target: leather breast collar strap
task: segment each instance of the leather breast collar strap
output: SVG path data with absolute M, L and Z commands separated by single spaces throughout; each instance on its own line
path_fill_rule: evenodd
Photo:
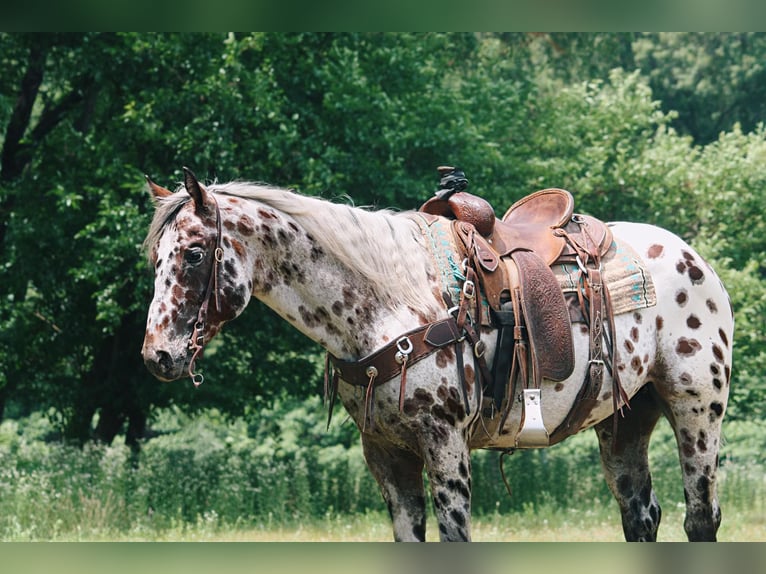
M 339 379 L 356 386 L 366 388 L 365 399 L 365 411 L 363 431 L 366 430 L 368 420 L 373 426 L 373 400 L 374 388 L 392 379 L 401 373 L 399 409 L 403 411 L 407 368 L 449 344 L 455 344 L 462 340 L 462 335 L 457 323 L 453 316 L 420 327 L 408 332 L 371 354 L 357 361 L 346 361 L 339 359 L 328 353 L 325 374 L 325 396 L 330 398 L 328 418 L 328 427 L 330 422 L 337 391 Z M 333 368 L 331 389 L 328 377 L 330 364 Z
M 218 275 L 219 265 L 223 259 L 223 251 L 221 246 L 222 238 L 222 226 L 220 210 L 216 199 L 210 194 L 215 207 L 216 229 L 215 248 L 213 254 L 213 259 L 206 289 L 203 300 L 198 312 L 191 336 L 188 342 L 189 348 L 194 351 L 187 372 L 196 388 L 204 382 L 204 376 L 200 373 L 194 373 L 195 361 L 203 353 L 205 330 L 205 323 L 211 296 L 214 300 L 215 309 L 220 310 L 218 283 Z

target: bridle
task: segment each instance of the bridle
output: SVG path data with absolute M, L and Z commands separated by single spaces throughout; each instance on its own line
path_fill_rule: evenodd
M 215 207 L 216 227 L 215 248 L 213 254 L 213 260 L 203 301 L 200 306 L 188 345 L 194 352 L 187 372 L 196 388 L 204 382 L 204 376 L 200 373 L 194 373 L 195 360 L 202 354 L 204 346 L 205 324 L 210 300 L 212 294 L 216 310 L 220 310 L 218 283 L 218 273 L 219 265 L 223 260 L 223 251 L 221 246 L 222 238 L 222 227 L 220 210 L 216 199 L 210 194 Z

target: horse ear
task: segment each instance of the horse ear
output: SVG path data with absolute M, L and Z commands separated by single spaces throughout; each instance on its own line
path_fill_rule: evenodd
M 204 187 L 199 182 L 193 172 L 188 167 L 183 167 L 184 179 L 184 184 L 187 191 L 194 201 L 195 209 L 198 213 L 206 212 L 208 208 L 208 194 Z
M 165 188 L 157 184 L 147 175 L 145 175 L 146 180 L 150 190 L 154 198 L 157 199 L 163 198 L 172 195 L 172 192 Z

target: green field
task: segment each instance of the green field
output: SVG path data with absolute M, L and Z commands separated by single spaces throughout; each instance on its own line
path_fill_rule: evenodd
M 362 458 L 358 437 L 344 424 L 335 424 L 328 432 L 324 427 L 324 412 L 314 400 L 260 414 L 258 421 L 226 418 L 212 410 L 191 418 L 169 410 L 154 422 L 158 436 L 145 442 L 139 455 L 121 444 L 74 447 L 61 444 L 49 419 L 40 415 L 0 424 L 0 541 L 389 541 L 392 537 L 388 516 Z M 479 541 L 622 541 L 619 513 L 601 477 L 595 436 L 586 432 L 547 450 L 518 452 L 504 461 L 512 492 L 508 494 L 501 481 L 497 453 L 479 452 L 473 454 L 473 539 Z M 726 441 L 722 449 L 719 488 L 723 519 L 718 539 L 726 541 L 766 541 L 766 482 L 763 459 L 764 434 L 755 423 L 731 422 L 725 426 Z M 650 452 L 655 488 L 664 512 L 658 538 L 662 541 L 683 541 L 683 492 L 674 441 L 668 424 L 659 425 Z M 434 518 L 429 519 L 428 541 L 438 539 Z

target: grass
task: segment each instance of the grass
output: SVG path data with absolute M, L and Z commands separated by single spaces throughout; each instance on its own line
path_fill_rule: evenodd
M 369 512 L 364 514 L 327 516 L 323 519 L 311 519 L 282 524 L 267 520 L 257 525 L 223 525 L 213 516 L 202 517 L 194 524 L 180 524 L 170 528 L 159 529 L 143 526 L 128 532 L 71 531 L 55 537 L 55 541 L 179 542 L 391 542 L 392 536 L 390 522 L 385 512 Z M 473 520 L 473 540 L 480 542 L 623 542 L 619 513 L 616 507 L 598 505 L 588 510 L 542 508 L 537 510 L 529 508 L 520 513 L 478 517 Z M 760 508 L 725 515 L 718 536 L 720 542 L 757 542 L 766 540 L 766 518 Z M 676 506 L 664 510 L 658 537 L 658 542 L 684 542 L 686 538 L 683 528 L 684 508 Z M 429 516 L 427 541 L 438 541 L 438 528 L 434 516 Z
M 82 450 L 46 440 L 50 425 L 42 418 L 31 418 L 22 425 L 9 420 L 0 424 L 0 541 L 365 541 L 391 541 L 392 530 L 377 488 L 365 467 L 356 436 L 345 446 L 325 432 L 325 422 L 312 419 L 313 410 L 300 408 L 280 414 L 275 437 L 240 421 L 230 422 L 208 414 L 146 443 L 137 465 L 124 445 L 87 445 Z M 513 495 L 507 493 L 499 477 L 497 453 L 477 453 L 473 460 L 473 539 L 479 541 L 622 541 L 622 529 L 618 510 L 602 479 L 594 436 L 579 436 L 550 449 L 517 453 L 505 462 Z M 757 422 L 729 424 L 719 476 L 719 494 L 724 517 L 718 538 L 725 541 L 766 541 L 766 482 L 763 455 L 766 437 Z M 672 435 L 666 425 L 658 429 L 650 455 L 656 492 L 664 511 L 658 538 L 662 541 L 685 541 L 683 526 L 683 487 Z M 428 523 L 428 541 L 438 540 L 438 528 L 432 515 Z

